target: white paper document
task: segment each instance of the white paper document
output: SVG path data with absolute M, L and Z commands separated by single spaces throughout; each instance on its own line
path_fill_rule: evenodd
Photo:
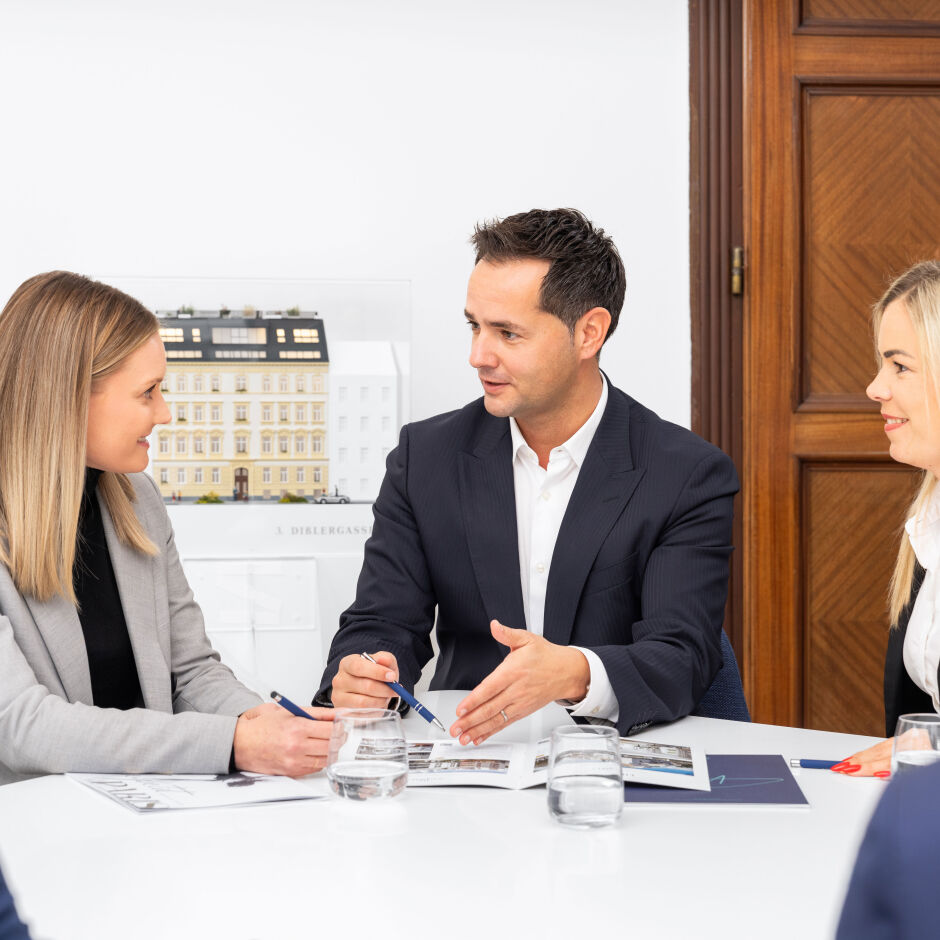
M 481 746 L 461 745 L 455 740 L 408 741 L 409 786 L 474 785 L 519 789 L 546 783 L 550 739 L 545 738 L 534 743 L 485 743 Z M 620 738 L 624 781 L 706 791 L 711 789 L 705 756 L 701 748 Z
M 157 774 L 126 775 L 120 774 L 66 773 L 66 777 L 94 791 L 135 812 L 143 813 L 182 809 L 194 809 L 241 806 L 274 802 L 323 798 L 292 778 L 239 772 L 219 775 Z

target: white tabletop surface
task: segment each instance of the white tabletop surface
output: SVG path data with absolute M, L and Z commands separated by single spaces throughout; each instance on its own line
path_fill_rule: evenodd
M 52 940 L 285 940 L 332 937 L 421 938 L 832 937 L 859 840 L 884 783 L 820 771 L 794 770 L 811 808 L 626 805 L 620 823 L 607 830 L 567 830 L 548 817 L 545 786 L 520 791 L 448 787 L 411 789 L 393 800 L 360 804 L 335 798 L 275 805 L 138 816 L 58 775 L 0 787 L 0 858 L 22 915 L 37 938 Z M 689 717 L 638 735 L 653 741 L 699 744 L 709 753 L 778 753 L 789 757 L 841 758 L 876 740 L 857 736 Z M 453 720 L 454 693 L 427 693 L 423 698 L 447 725 Z M 512 726 L 505 734 L 517 740 L 540 735 L 560 717 L 556 711 L 534 726 Z M 431 727 L 412 715 L 406 722 L 410 737 L 427 737 Z M 320 774 L 308 781 L 317 792 L 329 792 Z

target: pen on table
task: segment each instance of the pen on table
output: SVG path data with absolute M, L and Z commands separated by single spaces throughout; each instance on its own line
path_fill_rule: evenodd
M 795 758 L 791 758 L 789 763 L 791 767 L 797 767 L 809 769 L 830 769 L 837 764 L 842 762 L 839 760 L 799 759 Z
M 442 731 L 447 732 L 440 720 L 435 716 L 398 682 L 386 681 L 385 683 L 391 689 L 409 705 L 423 718 L 429 723 L 436 725 Z M 369 654 L 362 652 L 360 656 L 371 663 L 379 665 Z
M 317 720 L 286 697 L 272 690 L 270 697 L 278 704 L 293 714 L 298 717 L 306 718 L 310 720 Z

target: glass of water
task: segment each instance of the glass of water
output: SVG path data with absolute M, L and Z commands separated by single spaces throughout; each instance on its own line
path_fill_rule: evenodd
M 392 797 L 402 792 L 406 786 L 408 769 L 406 744 L 399 715 L 396 711 L 376 708 L 337 708 L 330 739 L 326 772 L 331 789 L 339 796 L 355 800 Z
M 898 721 L 892 748 L 891 771 L 893 776 L 903 775 L 917 768 L 929 765 L 940 759 L 940 715 L 927 713 L 901 715 Z
M 574 725 L 554 728 L 551 738 L 548 773 L 548 804 L 550 814 L 563 825 L 579 828 L 595 828 L 615 824 L 621 813 L 624 801 L 619 734 L 615 728 L 595 725 L 581 726 Z

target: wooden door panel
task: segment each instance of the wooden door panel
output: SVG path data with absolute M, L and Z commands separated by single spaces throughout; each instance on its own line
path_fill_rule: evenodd
M 802 85 L 800 123 L 802 159 L 802 362 L 801 405 L 812 409 L 871 410 L 864 392 L 873 371 L 872 345 L 868 328 L 871 301 L 879 296 L 890 276 L 937 251 L 936 221 L 940 216 L 940 144 L 940 86 L 871 85 Z
M 846 732 L 879 735 L 884 725 L 882 682 L 887 633 L 887 590 L 898 543 L 901 522 L 922 474 L 898 465 L 803 463 L 802 474 L 804 547 L 803 556 L 804 609 L 803 722 L 809 728 L 838 728 Z
M 940 24 L 940 14 L 936 0 L 803 0 L 800 4 L 799 22 L 801 26 L 832 27 L 853 27 L 879 26 L 886 29 L 902 30 L 919 29 Z
M 938 255 L 940 240 L 940 30 L 911 26 L 920 8 L 882 0 L 745 0 L 744 167 L 744 227 L 748 261 L 742 343 L 744 359 L 742 497 L 745 686 L 755 721 L 877 733 L 882 727 L 881 679 L 886 631 L 885 596 L 914 472 L 891 462 L 877 407 L 863 397 L 874 368 L 868 312 L 890 278 L 916 260 Z

